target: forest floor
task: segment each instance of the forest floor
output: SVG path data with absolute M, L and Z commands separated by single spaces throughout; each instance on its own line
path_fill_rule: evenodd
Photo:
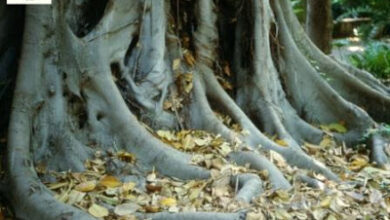
M 337 145 L 330 136 L 326 136 L 319 145 L 304 144 L 303 148 L 307 153 L 326 165 L 341 178 L 342 183 L 337 183 L 327 180 L 324 176 L 311 172 L 306 172 L 293 167 L 289 166 L 279 154 L 272 152 L 266 156 L 280 168 L 293 186 L 289 191 L 272 189 L 268 180 L 268 173 L 251 170 L 247 167 L 228 163 L 224 158 L 228 153 L 234 150 L 234 146 L 226 142 L 220 137 L 212 135 L 203 131 L 191 131 L 185 130 L 176 132 L 159 130 L 153 134 L 173 147 L 193 154 L 193 163 L 212 170 L 212 178 L 205 180 L 182 181 L 162 176 L 155 172 L 149 173 L 145 178 L 135 175 L 115 176 L 111 164 L 128 163 L 131 167 L 137 159 L 129 152 L 96 152 L 95 158 L 85 162 L 86 171 L 81 173 L 65 172 L 51 172 L 40 166 L 35 167 L 49 189 L 53 191 L 58 200 L 77 207 L 96 217 L 107 219 L 137 219 L 135 213 L 140 212 L 151 213 L 164 211 L 173 212 L 198 211 L 223 212 L 236 212 L 244 210 L 248 212 L 247 219 L 380 219 L 387 219 L 390 212 L 390 171 L 379 169 L 369 162 L 369 153 L 363 145 L 351 149 L 341 145 Z M 238 188 L 229 184 L 230 176 L 238 173 L 253 173 L 259 175 L 264 182 L 264 191 L 260 197 L 254 199 L 252 204 L 241 203 L 233 200 Z M 309 176 L 313 182 L 319 183 L 317 188 L 312 188 L 301 181 L 300 176 Z M 332 128 L 322 127 L 326 130 Z

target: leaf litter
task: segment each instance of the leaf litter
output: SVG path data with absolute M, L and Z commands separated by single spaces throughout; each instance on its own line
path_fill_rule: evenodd
M 305 143 L 303 147 L 304 151 L 329 167 L 342 179 L 342 183 L 336 183 L 328 180 L 321 175 L 310 171 L 306 171 L 289 166 L 280 155 L 274 152 L 265 153 L 268 158 L 275 163 L 294 187 L 289 190 L 273 190 L 269 181 L 267 172 L 252 170 L 245 166 L 239 166 L 229 163 L 226 159 L 226 155 L 238 149 L 238 143 L 229 143 L 219 136 L 197 130 L 185 130 L 177 131 L 159 130 L 154 134 L 164 142 L 179 150 L 192 154 L 192 163 L 207 168 L 211 170 L 211 178 L 206 180 L 198 180 L 184 181 L 173 178 L 164 177 L 155 172 L 148 173 L 143 184 L 139 184 L 135 181 L 124 181 L 118 176 L 110 174 L 107 167 L 108 162 L 114 158 L 133 165 L 136 160 L 135 156 L 128 152 L 120 152 L 108 154 L 96 153 L 96 158 L 85 162 L 86 171 L 80 173 L 64 172 L 41 171 L 41 175 L 45 173 L 54 176 L 55 180 L 46 183 L 47 187 L 53 191 L 57 199 L 86 211 L 97 218 L 106 219 L 137 219 L 134 213 L 139 212 L 152 213 L 164 211 L 173 212 L 195 211 L 216 212 L 236 212 L 242 210 L 247 210 L 247 220 L 263 219 L 387 219 L 390 212 L 390 171 L 383 170 L 370 163 L 365 148 L 347 148 L 343 145 L 338 146 L 331 136 L 325 136 L 319 145 Z M 253 173 L 259 175 L 263 182 L 264 192 L 250 204 L 235 201 L 234 197 L 237 192 L 234 186 L 230 186 L 230 177 L 239 173 Z M 304 175 L 321 183 L 321 188 L 311 188 L 296 177 L 300 175 Z M 240 128 L 225 117 L 223 122 L 239 132 Z M 331 125 L 332 129 L 344 131 L 341 127 Z M 285 145 L 283 140 L 276 139 L 276 142 Z

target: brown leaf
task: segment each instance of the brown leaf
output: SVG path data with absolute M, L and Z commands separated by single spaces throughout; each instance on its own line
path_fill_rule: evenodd
M 227 76 L 231 76 L 231 71 L 228 63 L 226 62 L 223 69 L 225 71 L 223 71 Z
M 143 207 L 145 211 L 145 212 L 150 213 L 154 213 L 159 212 L 160 208 L 158 206 L 148 205 Z
M 187 50 L 185 50 L 183 56 L 184 54 L 184 58 L 186 62 L 189 66 L 193 67 L 195 63 L 195 59 L 191 53 L 192 52 L 190 52 Z
M 146 187 L 147 191 L 151 193 L 160 192 L 162 188 L 162 186 L 160 186 L 152 184 L 147 184 Z

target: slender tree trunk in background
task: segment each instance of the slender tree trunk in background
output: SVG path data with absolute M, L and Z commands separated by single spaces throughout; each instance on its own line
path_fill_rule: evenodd
M 331 0 L 307 0 L 306 19 L 306 31 L 311 40 L 315 43 L 315 45 L 325 53 L 328 54 L 331 52 L 332 31 L 333 23 L 331 8 Z

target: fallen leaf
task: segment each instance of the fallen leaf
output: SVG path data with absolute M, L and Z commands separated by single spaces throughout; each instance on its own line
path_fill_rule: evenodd
M 195 63 L 195 59 L 191 53 L 187 50 L 185 50 L 183 56 L 184 54 L 184 58 L 187 64 L 192 67 L 192 65 L 193 67 Z
M 120 180 L 113 176 L 112 176 L 107 175 L 105 176 L 100 180 L 100 184 L 106 187 L 113 188 L 121 186 L 121 184 L 122 184 Z
M 325 208 L 329 208 L 331 204 L 332 200 L 332 197 L 331 196 L 327 196 L 327 197 L 324 198 L 326 199 L 321 200 L 320 205 L 320 207 Z
M 164 130 L 158 130 L 157 133 L 158 136 L 165 139 L 169 141 L 173 141 L 177 139 L 176 138 L 174 134 L 170 131 Z
M 227 76 L 231 76 L 231 71 L 228 63 L 226 62 L 223 69 L 225 71 L 223 71 Z
M 260 213 L 249 212 L 246 217 L 246 220 L 262 220 L 266 219 L 264 215 L 260 212 Z
M 133 214 L 134 213 L 141 208 L 140 206 L 134 203 L 125 203 L 123 204 L 117 205 L 114 210 L 114 213 L 120 216 L 124 216 Z
M 135 188 L 136 184 L 137 183 L 131 182 L 125 182 L 124 184 L 123 182 L 122 189 L 125 193 L 126 192 L 131 191 Z
M 285 201 L 289 200 L 290 197 L 287 191 L 283 190 L 278 190 L 275 192 L 278 197 Z
M 162 187 L 163 186 L 160 186 L 152 184 L 147 184 L 146 187 L 147 191 L 152 193 L 159 192 L 161 191 Z
M 164 198 L 160 200 L 160 204 L 163 206 L 169 206 L 167 207 L 175 206 L 177 204 L 176 199 L 169 197 L 168 198 Z
M 160 208 L 157 206 L 151 206 L 148 205 L 143 207 L 145 210 L 145 212 L 150 213 L 154 213 L 159 212 Z
M 121 151 L 117 153 L 118 158 L 123 161 L 131 163 L 135 162 L 135 155 L 131 153 L 122 151 Z
M 61 188 L 68 185 L 70 183 L 66 182 L 61 182 L 59 183 L 53 183 L 48 186 L 49 189 L 53 190 Z
M 81 192 L 76 190 L 72 190 L 69 195 L 68 201 L 65 203 L 72 205 L 79 202 L 83 200 L 83 199 L 86 194 L 85 192 Z
M 105 207 L 95 204 L 92 204 L 88 210 L 89 214 L 90 214 L 95 217 L 101 218 L 107 216 L 108 216 L 109 212 L 108 211 Z
M 383 199 L 382 195 L 380 191 L 375 189 L 372 189 L 369 197 L 369 201 L 373 204 L 375 204 L 376 202 L 376 204 L 380 203 Z
M 288 144 L 285 140 L 280 139 L 276 139 L 275 142 L 276 143 L 281 146 L 285 147 L 289 145 Z
M 347 131 L 346 127 L 343 125 L 339 123 L 330 123 L 332 124 L 324 125 L 320 125 L 320 128 L 326 131 L 331 131 L 341 133 L 346 133 Z
M 355 157 L 352 161 L 349 166 L 349 169 L 353 171 L 358 171 L 362 169 L 363 168 L 368 165 L 368 160 L 366 158 L 362 157 Z
M 75 189 L 78 191 L 83 192 L 89 192 L 94 190 L 96 186 L 96 181 L 86 181 L 88 182 L 83 182 L 77 185 L 76 185 Z
M 181 62 L 179 58 L 175 59 L 174 59 L 172 64 L 172 68 L 174 71 L 179 69 L 180 65 Z

